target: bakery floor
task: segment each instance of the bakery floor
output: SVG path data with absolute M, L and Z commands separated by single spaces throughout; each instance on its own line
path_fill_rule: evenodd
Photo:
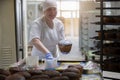
M 59 55 L 59 60 L 64 60 L 77 61 L 84 61 L 85 60 L 85 56 L 83 55 L 82 54 L 80 50 L 79 49 L 79 40 L 76 36 L 76 38 L 74 38 L 70 41 L 72 41 L 72 48 L 69 54 L 65 55 L 66 54 L 61 54 L 59 51 L 58 49 Z M 115 78 L 116 78 L 120 80 L 120 73 L 115 73 L 104 71 L 103 70 L 103 75 L 108 77 Z M 106 80 L 116 80 L 114 79 L 103 79 Z

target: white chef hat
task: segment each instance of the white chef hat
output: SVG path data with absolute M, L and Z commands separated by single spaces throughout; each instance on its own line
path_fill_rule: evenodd
M 48 8 L 53 7 L 57 8 L 57 5 L 56 0 L 45 0 L 43 3 L 43 11 L 47 10 Z

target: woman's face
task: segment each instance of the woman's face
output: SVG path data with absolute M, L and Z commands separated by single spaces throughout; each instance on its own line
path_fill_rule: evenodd
M 56 17 L 57 13 L 57 9 L 54 7 L 50 7 L 52 8 L 48 8 L 48 9 L 44 11 L 45 18 L 46 17 L 51 20 L 52 20 Z

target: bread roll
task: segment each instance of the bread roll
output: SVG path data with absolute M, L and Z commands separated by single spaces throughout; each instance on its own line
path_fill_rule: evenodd
M 68 54 L 70 51 L 72 46 L 72 42 L 68 40 L 61 40 L 60 42 L 59 40 L 58 47 L 61 52 L 61 53 L 66 54 Z
M 16 72 L 26 71 L 20 67 L 10 67 L 9 70 L 11 74 L 18 73 Z
M 27 79 L 31 77 L 31 74 L 26 71 L 22 71 L 24 72 L 20 72 L 16 73 L 19 74 L 23 76 Z
M 65 45 L 58 44 L 58 46 L 61 52 L 65 54 L 68 54 L 70 52 L 72 45 L 73 44 Z
M 80 73 L 79 69 L 78 69 L 74 67 L 70 67 L 66 69 L 65 68 L 64 72 L 74 72 L 80 74 Z
M 32 75 L 41 75 L 42 74 L 42 70 L 28 70 L 28 72 Z
M 39 78 L 35 79 L 30 79 L 33 80 L 48 80 L 50 79 L 42 78 Z
M 0 80 L 6 80 L 4 79 L 8 76 L 1 74 L 0 74 Z
M 6 75 L 6 76 L 10 75 L 10 74 L 9 70 L 0 69 L 0 74 Z
M 83 66 L 79 65 L 69 65 L 68 68 L 70 67 L 74 67 L 78 69 L 79 69 L 79 70 L 82 74 L 83 70 Z
M 80 77 L 78 76 L 80 75 L 74 72 L 64 72 L 63 71 L 62 76 L 68 76 L 70 80 L 79 80 Z
M 25 77 L 21 76 L 23 75 L 16 74 L 14 74 L 9 76 L 5 79 L 8 80 L 25 80 Z
M 40 75 L 35 75 L 30 78 L 33 79 L 44 78 L 49 79 L 49 76 L 44 74 Z
M 60 72 L 59 72 L 55 70 L 45 70 L 44 73 L 45 74 L 49 76 L 49 77 L 60 76 Z
M 71 67 L 66 69 L 65 68 L 64 72 L 74 72 L 78 74 L 79 76 L 80 78 L 82 74 L 82 72 L 80 72 L 80 70 L 74 67 Z
M 54 77 L 49 80 L 68 80 L 70 79 L 66 76 L 57 76 L 59 77 Z

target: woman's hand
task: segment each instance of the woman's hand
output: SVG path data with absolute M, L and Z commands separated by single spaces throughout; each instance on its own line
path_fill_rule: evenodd
M 53 55 L 51 53 L 47 53 L 45 56 L 46 59 L 53 59 Z

